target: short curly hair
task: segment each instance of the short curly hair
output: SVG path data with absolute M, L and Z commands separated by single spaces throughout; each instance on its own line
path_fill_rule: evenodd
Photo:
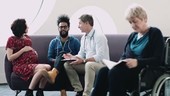
M 136 4 L 133 4 L 129 6 L 125 13 L 125 18 L 129 21 L 134 18 L 136 17 L 137 18 L 142 19 L 140 20 L 146 19 L 147 21 L 148 16 L 147 18 L 147 14 L 144 8 L 140 5 Z
M 13 22 L 11 26 L 11 29 L 13 33 L 16 37 L 22 37 L 25 32 L 26 28 L 27 28 L 26 21 L 25 19 L 17 19 L 14 21 Z
M 66 22 L 69 28 L 70 26 L 70 17 L 69 19 L 68 15 L 62 14 L 64 15 L 60 15 L 57 20 L 57 25 L 58 25 L 62 22 Z

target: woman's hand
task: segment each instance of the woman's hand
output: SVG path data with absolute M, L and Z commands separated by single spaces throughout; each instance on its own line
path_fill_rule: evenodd
M 137 67 L 138 64 L 137 59 L 127 58 L 129 59 L 124 59 L 126 60 L 126 64 L 128 68 L 133 68 Z
M 25 52 L 32 50 L 35 50 L 33 48 L 29 46 L 25 46 L 25 47 L 18 51 L 19 52 L 13 53 L 13 49 L 9 48 L 7 48 L 7 57 L 9 61 L 12 61 L 19 57 L 19 56 Z
M 31 50 L 35 50 L 33 48 L 29 46 L 26 46 L 20 50 L 24 51 L 22 52 L 27 52 Z

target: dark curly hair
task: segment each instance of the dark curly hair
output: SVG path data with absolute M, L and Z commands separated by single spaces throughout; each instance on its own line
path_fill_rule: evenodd
M 11 28 L 12 31 L 15 36 L 20 38 L 21 37 L 22 37 L 25 32 L 26 28 L 27 28 L 26 21 L 25 19 L 17 19 L 12 23 Z
M 69 28 L 70 26 L 70 20 L 69 22 L 70 18 L 68 17 L 69 16 L 64 14 L 60 16 L 59 16 L 57 21 L 57 25 L 59 25 L 59 23 L 64 22 L 66 22 Z

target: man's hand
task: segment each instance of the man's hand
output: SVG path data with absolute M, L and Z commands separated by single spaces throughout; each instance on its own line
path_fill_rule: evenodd
M 77 57 L 76 60 L 77 61 L 73 61 L 69 63 L 71 64 L 82 64 L 83 63 L 83 59 Z
M 66 59 L 70 59 L 74 57 L 72 54 L 68 53 L 64 54 L 63 53 L 63 57 Z

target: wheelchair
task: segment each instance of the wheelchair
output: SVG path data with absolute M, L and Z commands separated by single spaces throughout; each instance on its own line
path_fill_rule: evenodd
M 159 77 L 156 82 L 153 88 L 152 92 L 152 96 L 170 96 L 170 38 L 167 38 L 165 46 L 166 50 L 165 48 L 165 63 L 164 70 L 164 74 Z
M 156 68 L 151 68 L 148 66 L 145 67 L 147 68 L 143 68 L 139 74 L 138 77 L 138 88 L 134 89 L 130 91 L 128 89 L 127 94 L 126 96 L 170 96 L 170 37 L 168 38 L 166 38 L 165 45 L 165 55 L 164 60 L 165 58 L 165 64 L 162 66 L 160 66 Z M 146 77 L 149 77 L 149 79 L 145 78 L 145 74 L 146 75 L 149 75 L 147 76 Z M 151 78 L 153 82 L 148 82 L 148 80 L 150 80 Z M 156 76 L 151 76 L 154 75 Z

